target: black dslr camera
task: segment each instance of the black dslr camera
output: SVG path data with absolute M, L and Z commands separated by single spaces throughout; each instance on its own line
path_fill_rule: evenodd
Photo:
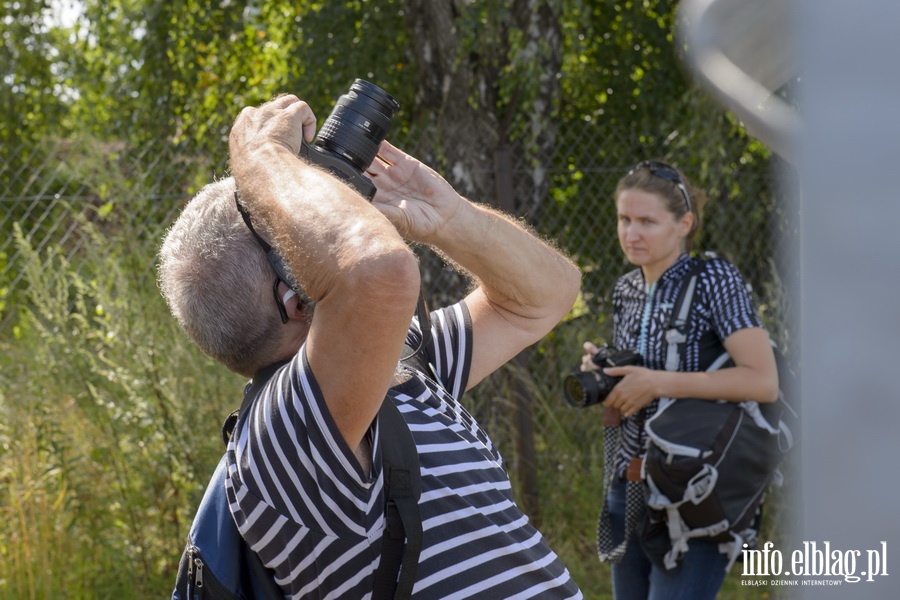
M 367 199 L 371 200 L 377 189 L 364 172 L 372 163 L 382 142 L 391 128 L 393 115 L 400 107 L 399 102 L 379 87 L 363 79 L 356 79 L 347 93 L 341 96 L 311 146 L 304 141 L 299 155 L 312 163 L 323 167 L 344 181 Z
M 599 349 L 592 357 L 592 362 L 601 369 L 581 372 L 574 372 L 566 377 L 564 381 L 564 392 L 567 402 L 571 405 L 577 407 L 585 407 L 604 402 L 609 393 L 622 378 L 609 376 L 602 372 L 602 368 L 632 365 L 643 366 L 643 357 L 638 353 L 631 350 L 618 350 L 604 346 Z

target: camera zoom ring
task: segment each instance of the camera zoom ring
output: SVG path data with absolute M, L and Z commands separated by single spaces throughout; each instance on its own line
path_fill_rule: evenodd
M 379 145 L 369 139 L 364 132 L 361 136 L 359 130 L 352 126 L 348 127 L 333 123 L 332 120 L 327 120 L 319 133 L 318 140 L 330 150 L 348 158 L 361 171 L 369 167 L 377 153 Z

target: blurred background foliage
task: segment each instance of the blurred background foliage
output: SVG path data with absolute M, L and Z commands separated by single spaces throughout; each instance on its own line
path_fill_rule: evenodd
M 785 238 L 796 233 L 796 219 L 780 203 L 778 180 L 791 172 L 686 78 L 674 39 L 677 2 L 660 0 L 400 0 L 315 2 L 307 0 L 4 0 L 0 28 L 0 467 L 0 598 L 166 598 L 190 520 L 222 447 L 218 431 L 223 417 L 238 403 L 243 382 L 193 349 L 170 318 L 156 288 L 154 261 L 159 238 L 185 201 L 206 182 L 227 175 L 227 135 L 239 109 L 291 92 L 310 102 L 321 123 L 356 76 L 373 81 L 402 101 L 390 139 L 438 169 L 466 196 L 516 213 L 574 257 L 585 272 L 583 294 L 568 321 L 475 390 L 468 402 L 506 456 L 519 501 L 563 558 L 588 598 L 610 598 L 609 569 L 595 559 L 594 530 L 602 492 L 599 410 L 574 411 L 561 400 L 561 378 L 577 363 L 583 339 L 603 340 L 610 332 L 607 303 L 615 278 L 627 271 L 616 242 L 611 192 L 622 173 L 642 158 L 670 159 L 711 196 L 698 248 L 717 251 L 734 261 L 747 277 L 772 335 L 790 351 L 790 330 L 781 282 L 787 275 L 779 254 Z M 457 296 L 466 283 L 424 248 L 420 250 L 426 288 L 435 306 Z M 777 590 L 743 588 L 733 572 L 722 597 L 777 598 Z M 769 502 L 766 537 L 778 538 L 782 494 L 791 493 L 791 479 Z

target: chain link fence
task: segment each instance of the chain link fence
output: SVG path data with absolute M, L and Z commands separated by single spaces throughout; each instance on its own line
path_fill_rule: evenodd
M 49 140 L 31 147 L 8 148 L 8 158 L 0 164 L 0 295 L 0 330 L 15 321 L 15 304 L 25 283 L 19 263 L 21 252 L 13 235 L 17 225 L 36 251 L 43 254 L 51 248 L 76 261 L 83 242 L 78 225 L 84 221 L 94 222 L 111 235 L 123 233 L 132 251 L 142 239 L 148 275 L 152 270 L 154 244 L 191 194 L 207 181 L 224 175 L 224 165 L 212 165 L 209 160 L 181 155 L 171 149 L 129 148 L 124 144 L 106 144 L 88 140 Z M 627 138 L 580 126 L 560 133 L 557 156 L 540 158 L 549 193 L 540 204 L 524 200 L 515 211 L 577 260 L 584 273 L 584 301 L 593 312 L 603 311 L 615 279 L 630 268 L 623 260 L 615 234 L 615 211 L 611 196 L 618 178 L 635 162 L 597 158 L 600 145 L 620 144 Z M 719 187 L 705 188 L 709 196 L 698 250 L 718 252 L 734 262 L 752 287 L 767 324 L 777 340 L 787 339 L 788 327 L 784 319 L 782 282 L 787 274 L 779 258 L 784 240 L 797 230 L 795 217 L 786 213 L 777 200 L 771 176 L 733 172 L 720 177 Z M 426 258 L 426 281 L 433 295 L 460 288 L 459 278 L 438 260 Z M 527 156 L 513 156 L 511 180 L 517 189 L 520 181 L 534 178 L 534 168 Z M 684 167 L 685 175 L 703 188 L 703 175 Z M 495 204 L 496 190 L 488 190 L 475 200 Z
M 145 263 L 147 268 L 136 276 L 152 276 L 154 244 L 177 213 L 188 194 L 185 177 L 190 171 L 183 166 L 173 169 L 173 165 L 186 165 L 191 162 L 147 148 L 128 148 L 122 143 L 111 144 L 81 139 L 49 139 L 37 144 L 4 149 L 0 171 L 0 335 L 14 325 L 28 283 L 24 277 L 22 240 L 49 265 L 52 256 L 61 255 L 81 273 L 88 272 L 92 266 L 78 260 L 87 241 L 82 224 L 93 223 L 108 237 L 116 240 L 122 253 Z

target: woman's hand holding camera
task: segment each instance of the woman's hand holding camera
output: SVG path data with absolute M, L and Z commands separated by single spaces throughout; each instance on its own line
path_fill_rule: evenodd
M 657 389 L 661 372 L 652 370 L 641 366 L 629 365 L 630 366 L 607 367 L 603 368 L 603 373 L 611 377 L 621 378 L 602 401 L 605 409 L 616 409 L 624 417 L 629 417 L 633 415 L 660 395 Z M 582 372 L 595 370 L 602 368 L 594 361 L 600 348 L 589 341 L 583 343 L 583 349 L 585 353 L 582 358 L 580 368 Z
M 666 373 L 638 366 L 604 367 L 604 373 L 613 377 L 622 377 L 621 381 L 614 387 L 605 400 L 604 405 L 608 408 L 617 409 L 623 417 L 631 417 L 660 395 L 658 391 L 659 377 Z
M 585 353 L 582 357 L 580 367 L 580 371 L 584 372 L 596 370 L 600 367 L 592 360 L 599 350 L 597 346 L 591 342 L 584 342 L 583 349 Z

